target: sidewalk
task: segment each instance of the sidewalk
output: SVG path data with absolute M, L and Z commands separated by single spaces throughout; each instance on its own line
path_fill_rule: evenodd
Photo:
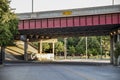
M 66 59 L 64 60 L 53 60 L 56 62 L 91 62 L 104 63 L 110 63 L 110 60 L 102 60 L 90 59 Z
M 54 64 L 67 65 L 85 65 L 98 66 L 111 65 L 109 60 L 101 60 L 87 59 L 77 59 L 71 60 L 73 59 L 69 60 L 71 59 L 67 59 L 65 60 L 61 60 L 47 61 L 8 61 L 4 63 L 7 64 L 11 64 L 9 63 L 16 64 L 20 63 L 18 64 L 22 63 L 21 64 L 23 63 L 28 64 Z

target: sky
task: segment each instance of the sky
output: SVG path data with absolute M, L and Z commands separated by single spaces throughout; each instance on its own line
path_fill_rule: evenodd
M 67 9 L 82 8 L 90 7 L 103 6 L 112 5 L 112 0 L 33 0 L 34 4 L 33 12 L 34 10 L 34 12 L 47 11 L 56 10 Z M 11 0 L 11 3 L 10 4 L 11 8 L 15 8 L 15 12 L 18 13 L 32 12 L 32 0 Z M 114 5 L 116 5 L 120 4 L 120 0 L 114 0 Z

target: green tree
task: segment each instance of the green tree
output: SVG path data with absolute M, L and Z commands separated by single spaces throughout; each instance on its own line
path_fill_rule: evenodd
M 99 48 L 100 45 L 99 40 L 98 42 L 97 37 L 88 37 L 88 54 L 90 55 L 91 54 L 95 56 L 99 54 L 100 52 L 100 46 Z
M 9 5 L 9 1 L 7 0 L 0 0 L 0 42 L 1 50 L 1 54 L 4 55 L 5 45 L 6 47 L 9 43 L 13 42 L 14 38 L 14 35 L 18 33 L 18 19 L 17 19 L 15 14 L 11 11 L 11 9 Z M 3 55 L 2 59 L 4 57 Z
M 100 53 L 100 47 L 99 46 L 100 44 L 97 38 L 98 37 L 88 37 L 87 42 L 88 46 L 87 44 L 87 50 L 88 54 L 87 52 L 88 55 L 93 54 L 91 55 L 96 55 Z M 79 37 L 79 40 L 77 45 L 76 46 L 76 52 L 81 54 L 85 54 L 86 49 L 85 38 L 86 37 Z
M 43 52 L 45 52 L 50 49 L 50 47 L 49 43 L 44 43 L 42 44 Z
M 78 43 L 79 40 L 78 37 L 69 37 L 67 40 L 67 44 L 69 49 L 69 46 L 74 46 L 75 47 Z
M 69 52 L 73 57 L 76 51 L 74 46 L 70 46 L 69 48 Z
M 107 55 L 111 55 L 109 54 L 110 48 L 110 37 L 108 36 L 104 36 L 102 37 L 102 41 L 103 53 L 104 51 L 103 56 L 104 54 L 106 58 Z
M 64 51 L 64 47 L 63 42 L 59 41 L 60 42 L 55 43 L 55 53 L 58 54 Z
M 70 51 L 71 47 L 70 49 L 71 46 L 75 47 L 75 53 L 73 54 L 85 54 L 86 49 L 85 38 L 86 37 L 71 37 L 67 38 L 67 50 Z M 97 36 L 90 36 L 89 38 L 88 36 L 87 42 L 88 46 L 87 44 L 87 50 L 89 55 L 91 55 L 91 54 L 95 56 L 101 54 L 101 47 L 100 49 L 101 41 L 101 36 L 99 37 L 100 36 L 95 37 Z M 102 46 L 103 50 L 102 48 L 103 52 L 107 52 L 107 55 L 110 49 L 110 41 L 108 36 L 102 36 Z
M 78 43 L 75 47 L 76 49 L 76 53 L 83 54 L 85 53 L 85 38 L 83 37 L 79 37 L 79 39 Z

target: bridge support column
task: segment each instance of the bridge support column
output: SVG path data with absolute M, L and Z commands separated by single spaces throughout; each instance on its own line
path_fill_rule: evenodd
M 117 40 L 119 43 L 120 39 L 120 34 L 118 34 L 117 36 Z
M 67 38 L 64 38 L 64 59 L 68 58 L 67 57 Z
M 53 41 L 52 46 L 53 50 L 52 48 L 53 55 L 55 55 L 55 43 Z M 54 61 L 55 56 L 53 59 Z
M 38 42 L 38 53 L 40 53 L 40 42 Z
M 28 42 L 26 41 L 24 41 L 24 60 L 27 61 L 28 61 L 28 56 L 27 52 L 28 46 Z
M 116 34 L 109 37 L 111 38 L 110 42 L 111 46 L 111 50 L 110 54 L 111 58 L 110 62 L 115 65 L 116 65 L 116 59 L 114 54 L 115 54 L 114 52 L 115 48 L 115 44 L 120 41 L 120 35 L 118 34 Z
M 110 36 L 110 55 L 111 59 L 110 57 L 110 63 L 113 64 L 115 62 L 113 61 L 114 55 L 113 57 L 114 51 L 114 37 L 112 36 Z
M 114 56 L 115 52 L 114 54 L 115 46 L 115 45 L 117 41 L 117 35 L 113 35 L 113 64 L 115 64 L 115 54 Z
M 38 53 L 42 54 L 42 41 L 41 39 L 38 43 Z
M 52 50 L 53 55 L 55 52 L 55 43 L 53 41 L 52 46 L 53 49 Z
M 118 32 L 117 37 L 117 42 L 120 42 L 120 34 Z M 120 56 L 119 54 L 117 61 L 118 59 L 117 64 L 118 65 L 120 65 Z
M 24 41 L 24 60 L 27 61 L 28 59 L 27 53 L 28 45 L 28 40 L 26 35 L 21 35 L 20 38 L 20 40 Z

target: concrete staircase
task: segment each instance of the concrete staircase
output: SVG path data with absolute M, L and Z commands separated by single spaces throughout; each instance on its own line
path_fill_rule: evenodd
M 10 61 L 15 60 L 13 61 L 19 60 L 23 60 L 24 58 L 24 42 L 22 41 L 16 41 L 15 44 L 17 45 L 13 46 L 7 46 L 5 52 L 6 50 L 5 59 Z M 30 44 L 30 46 L 28 42 L 28 54 L 31 53 L 37 53 L 37 49 L 33 47 L 35 45 Z

